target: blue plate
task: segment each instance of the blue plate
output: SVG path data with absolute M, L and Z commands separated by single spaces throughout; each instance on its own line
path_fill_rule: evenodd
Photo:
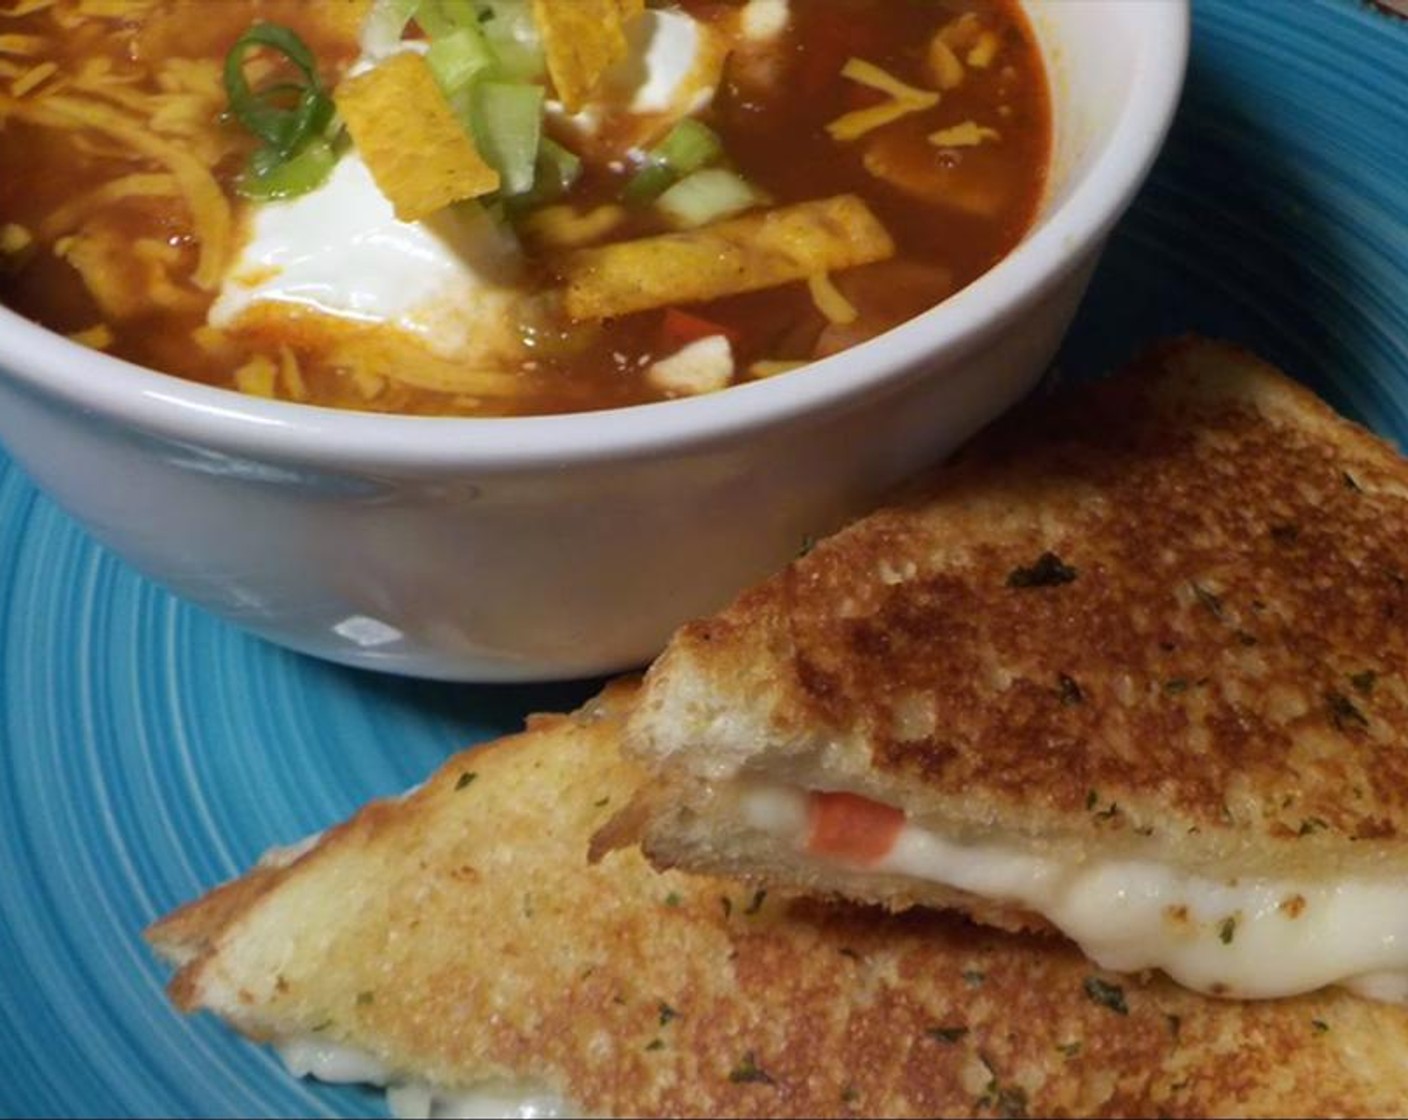
M 169 597 L 99 548 L 0 457 L 0 1115 L 382 1115 L 379 1095 L 294 1083 L 267 1052 L 245 1045 L 208 1019 L 182 1020 L 164 1001 L 165 972 L 146 951 L 138 932 L 155 917 L 248 866 L 268 846 L 291 841 L 345 816 L 369 798 L 399 791 L 419 780 L 456 747 L 516 728 L 530 709 L 562 709 L 586 698 L 593 682 L 537 688 L 478 688 L 389 680 L 321 664 L 262 644 Z M 1059 362 L 1080 376 L 1116 365 L 1153 337 L 1192 330 L 1242 341 L 1312 386 L 1342 410 L 1400 442 L 1408 442 L 1408 24 L 1353 0 L 1199 0 L 1186 101 L 1153 177 L 1116 235 Z

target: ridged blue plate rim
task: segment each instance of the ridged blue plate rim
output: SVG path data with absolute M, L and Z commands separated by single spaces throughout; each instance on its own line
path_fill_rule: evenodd
M 419 781 L 453 750 L 517 728 L 530 710 L 561 710 L 587 698 L 596 683 L 479 688 L 390 679 L 328 665 L 271 647 L 174 599 L 103 550 L 53 505 L 0 452 L 0 1116 L 286 1116 L 385 1115 L 379 1094 L 293 1081 L 270 1052 L 243 1043 L 210 1019 L 176 1015 L 162 993 L 169 972 L 147 951 L 139 933 L 153 918 L 244 869 L 271 845 L 288 843 L 344 817 L 369 798 L 396 793 Z M 1120 364 L 1152 339 L 1192 331 L 1242 342 L 1308 384 L 1338 408 L 1401 445 L 1408 445 L 1408 23 L 1359 0 L 1195 0 L 1193 45 L 1185 100 L 1154 173 L 1115 235 L 1057 365 L 1066 376 L 1087 376 Z

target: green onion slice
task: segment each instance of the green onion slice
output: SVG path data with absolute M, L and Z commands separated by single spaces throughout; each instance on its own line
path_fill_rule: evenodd
M 334 145 L 323 139 L 316 139 L 292 157 L 284 158 L 269 148 L 260 148 L 253 156 L 246 174 L 239 180 L 239 191 L 246 197 L 264 201 L 295 197 L 313 190 L 324 182 L 339 159 Z
M 231 110 L 240 122 L 276 152 L 288 156 L 326 129 L 333 116 L 333 103 L 322 87 L 311 50 L 295 32 L 278 24 L 260 23 L 248 29 L 236 42 L 227 55 L 224 68 L 224 82 Z M 252 89 L 245 74 L 245 64 L 249 55 L 262 47 L 280 53 L 303 77 L 302 83 L 283 81 L 270 85 L 259 91 Z
M 364 21 L 361 39 L 363 53 L 373 58 L 379 58 L 395 49 L 403 36 L 406 26 L 413 16 L 421 0 L 373 0 L 373 4 Z
M 723 155 L 723 144 L 717 134 L 704 123 L 692 118 L 685 118 L 677 123 L 661 141 L 647 152 L 644 166 L 627 184 L 623 192 L 623 200 L 633 204 L 645 204 L 656 199 L 680 180 L 716 161 Z
M 704 167 L 718 158 L 723 152 L 722 142 L 716 133 L 705 124 L 693 118 L 686 118 L 679 121 L 666 136 L 650 153 L 652 157 L 668 166 L 680 176 L 685 176 Z
M 237 186 L 246 197 L 262 200 L 292 197 L 313 190 L 325 180 L 339 157 L 330 134 L 335 114 L 334 104 L 318 77 L 314 55 L 300 37 L 289 28 L 267 22 L 254 25 L 238 39 L 225 58 L 224 82 L 232 115 L 261 140 Z M 250 86 L 244 68 L 249 55 L 263 48 L 280 54 L 296 72 L 295 76 L 283 75 L 255 90 Z
M 500 172 L 503 192 L 508 197 L 530 191 L 534 184 L 543 118 L 544 88 L 536 85 L 502 83 L 485 81 L 476 85 L 472 114 L 474 134 L 485 159 Z
M 664 163 L 648 163 L 627 182 L 622 193 L 623 201 L 632 204 L 647 204 L 653 201 L 678 180 L 678 175 Z
M 541 140 L 538 157 L 536 184 L 537 191 L 545 198 L 552 199 L 564 194 L 575 184 L 582 172 L 582 160 L 578 155 L 545 135 Z
M 655 205 L 677 228 L 694 228 L 727 218 L 759 205 L 765 199 L 755 187 L 736 173 L 722 168 L 709 168 L 696 171 L 679 180 L 659 197 Z
M 450 33 L 431 42 L 427 52 L 427 62 L 443 92 L 450 97 L 466 87 L 478 76 L 495 65 L 494 53 L 477 27 L 459 27 Z

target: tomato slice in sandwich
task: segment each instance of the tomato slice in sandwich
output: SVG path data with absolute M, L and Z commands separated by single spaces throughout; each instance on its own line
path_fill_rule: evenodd
M 893 847 L 904 824 L 904 813 L 898 809 L 853 793 L 812 791 L 808 797 L 808 851 L 814 854 L 860 863 L 874 863 L 885 857 Z

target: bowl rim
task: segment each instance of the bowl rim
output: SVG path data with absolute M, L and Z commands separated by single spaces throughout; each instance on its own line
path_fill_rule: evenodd
M 429 417 L 360 412 L 252 397 L 233 390 L 192 382 L 89 349 L 0 305 L 0 377 L 16 380 L 33 393 L 148 434 L 280 462 L 367 468 L 514 470 L 646 457 L 726 442 L 804 414 L 837 408 L 913 373 L 920 350 L 961 357 L 1046 292 L 1099 246 L 1136 195 L 1171 127 L 1184 84 L 1191 33 L 1191 0 L 1128 4 L 1121 0 L 1088 0 L 1115 5 L 1142 27 L 1141 66 L 1100 153 L 1066 199 L 1044 215 L 1025 239 L 987 272 L 930 310 L 872 340 L 817 362 L 798 374 L 737 385 L 719 394 L 588 412 L 526 417 Z

